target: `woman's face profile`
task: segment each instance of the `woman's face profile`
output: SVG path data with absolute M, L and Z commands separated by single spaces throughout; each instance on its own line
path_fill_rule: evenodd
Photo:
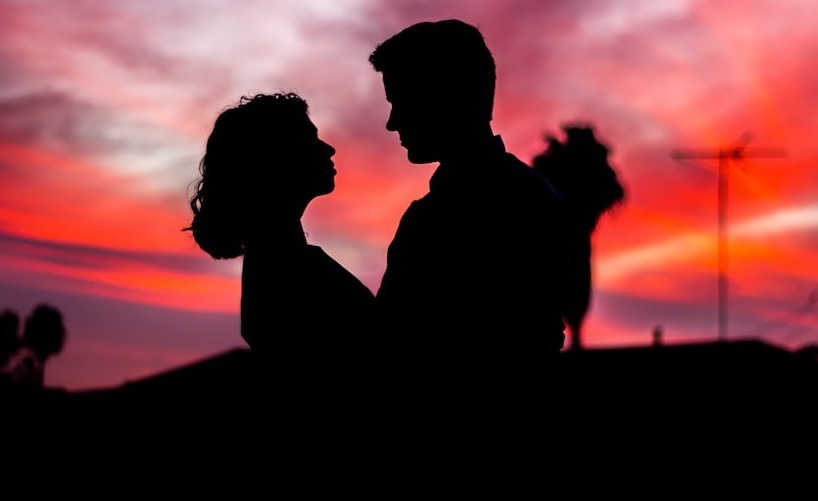
M 330 193 L 335 189 L 335 179 L 336 172 L 332 158 L 337 151 L 319 137 L 317 128 L 306 114 L 294 119 L 286 125 L 284 134 L 269 143 L 275 145 L 269 152 L 269 160 L 264 167 L 272 177 L 271 183 L 278 186 L 280 195 L 289 195 L 310 200 L 318 196 Z

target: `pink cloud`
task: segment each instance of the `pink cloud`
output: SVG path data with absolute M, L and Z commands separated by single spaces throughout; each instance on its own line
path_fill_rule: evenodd
M 16 4 L 4 6 L 4 29 L 0 34 L 0 184 L 0 241 L 4 242 L 4 286 L 77 293 L 71 300 L 112 301 L 176 312 L 209 310 L 235 315 L 237 261 L 222 264 L 206 257 L 180 229 L 191 217 L 185 202 L 206 137 L 218 112 L 244 93 L 292 88 L 306 96 L 322 136 L 337 148 L 337 190 L 313 202 L 304 219 L 310 240 L 324 247 L 376 290 L 385 262 L 385 250 L 405 206 L 423 193 L 434 166 L 410 166 L 394 135 L 383 128 L 388 113 L 379 78 L 365 60 L 375 44 L 415 21 L 459 17 L 481 27 L 497 59 L 499 75 L 495 125 L 511 150 L 527 161 L 543 148 L 542 136 L 573 120 L 590 121 L 613 150 L 612 158 L 628 191 L 627 204 L 603 220 L 595 237 L 595 261 L 601 281 L 589 322 L 588 344 L 648 342 L 653 324 L 665 324 L 670 340 L 706 338 L 715 332 L 716 161 L 691 166 L 671 159 L 671 149 L 685 147 L 718 148 L 751 131 L 754 145 L 786 148 L 787 157 L 773 161 L 753 161 L 731 173 L 730 221 L 739 224 L 815 205 L 818 149 L 814 142 L 817 75 L 811 65 L 818 52 L 818 37 L 811 23 L 817 7 L 808 1 L 692 2 L 551 2 L 517 0 L 506 2 L 359 2 L 328 9 L 327 4 L 250 2 L 241 10 L 216 5 L 194 9 L 177 1 L 151 7 L 91 2 Z M 801 302 L 818 278 L 812 265 L 814 229 L 787 227 L 771 236 L 743 236 L 734 241 L 735 323 L 750 328 Z M 127 357 L 131 341 L 105 339 L 89 319 L 89 331 L 78 334 L 77 345 L 114 358 Z M 679 259 L 669 257 L 650 270 L 639 257 L 680 238 Z M 190 347 L 176 347 L 166 353 L 202 354 L 220 344 L 185 338 Z M 806 338 L 779 327 L 775 334 L 796 344 Z M 156 353 L 155 367 L 187 356 Z M 809 333 L 809 321 L 796 318 L 791 325 Z M 70 380 L 70 350 L 60 377 Z M 171 337 L 185 330 L 177 315 Z M 134 374 L 152 365 L 133 362 Z M 6 291 L 0 301 L 14 300 Z

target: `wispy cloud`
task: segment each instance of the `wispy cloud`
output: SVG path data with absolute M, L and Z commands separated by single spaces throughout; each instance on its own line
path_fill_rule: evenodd
M 498 62 L 498 84 L 494 125 L 511 150 L 527 162 L 544 147 L 543 134 L 556 133 L 565 121 L 590 121 L 613 151 L 611 159 L 628 191 L 627 203 L 602 221 L 594 240 L 597 286 L 587 340 L 597 345 L 646 340 L 655 321 L 683 340 L 715 331 L 717 164 L 680 162 L 670 157 L 671 149 L 685 147 L 718 148 L 751 131 L 754 145 L 786 148 L 787 156 L 773 161 L 750 161 L 730 170 L 731 287 L 735 325 L 749 327 L 801 304 L 818 279 L 814 266 L 818 147 L 813 140 L 818 77 L 812 66 L 818 43 L 813 21 L 817 8 L 810 0 L 733 2 L 598 0 L 544 2 L 536 0 L 420 1 L 330 0 L 245 1 L 238 5 L 219 1 L 111 2 L 49 0 L 38 2 L 5 2 L 0 40 L 0 249 L 0 302 L 17 303 L 11 292 L 27 287 L 46 295 L 58 290 L 80 316 L 82 300 L 160 309 L 178 340 L 181 322 L 194 322 L 194 311 L 212 310 L 224 316 L 220 328 L 236 315 L 240 261 L 218 262 L 205 256 L 180 229 L 190 221 L 187 199 L 209 129 L 220 111 L 244 94 L 293 89 L 306 97 L 322 136 L 336 147 L 337 190 L 314 201 L 304 218 L 309 236 L 376 290 L 385 264 L 386 247 L 407 204 L 424 193 L 434 166 L 409 165 L 395 137 L 384 128 L 389 109 L 367 56 L 377 43 L 413 22 L 456 17 L 480 26 Z M 75 334 L 78 347 L 109 343 L 111 357 L 123 357 L 139 335 L 100 321 Z M 185 337 L 191 348 L 160 346 L 172 353 L 203 353 L 217 346 Z M 123 375 L 113 365 L 98 377 L 119 381 Z M 789 336 L 779 328 L 779 338 L 795 345 L 810 335 Z M 792 319 L 803 333 L 812 324 Z

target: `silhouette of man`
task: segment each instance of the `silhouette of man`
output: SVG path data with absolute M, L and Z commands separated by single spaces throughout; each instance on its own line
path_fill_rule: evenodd
M 563 201 L 546 179 L 505 149 L 501 136 L 494 133 L 491 126 L 495 88 L 495 61 L 478 28 L 456 19 L 414 24 L 379 44 L 369 57 L 375 71 L 381 73 L 386 97 L 392 108 L 385 128 L 398 134 L 411 164 L 439 163 L 430 180 L 428 193 L 408 206 L 388 248 L 386 269 L 375 298 L 391 333 L 395 333 L 416 377 L 445 395 L 450 389 L 461 395 L 465 388 L 497 388 L 501 394 L 533 381 L 542 381 L 541 374 L 556 362 L 565 338 L 559 295 L 565 277 L 560 265 L 563 251 L 560 245 L 565 231 L 562 217 Z

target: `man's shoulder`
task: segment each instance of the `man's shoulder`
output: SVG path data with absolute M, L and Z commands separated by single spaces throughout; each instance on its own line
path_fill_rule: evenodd
M 409 204 L 401 216 L 399 225 L 403 227 L 414 224 L 416 221 L 425 219 L 431 216 L 434 204 L 432 195 L 428 193 L 423 196 L 410 202 Z
M 520 190 L 520 195 L 527 195 L 538 201 L 549 204 L 559 202 L 562 198 L 546 177 L 539 173 L 530 166 L 521 160 L 516 155 L 507 152 L 504 156 L 503 160 L 506 169 L 512 177 L 516 189 Z

